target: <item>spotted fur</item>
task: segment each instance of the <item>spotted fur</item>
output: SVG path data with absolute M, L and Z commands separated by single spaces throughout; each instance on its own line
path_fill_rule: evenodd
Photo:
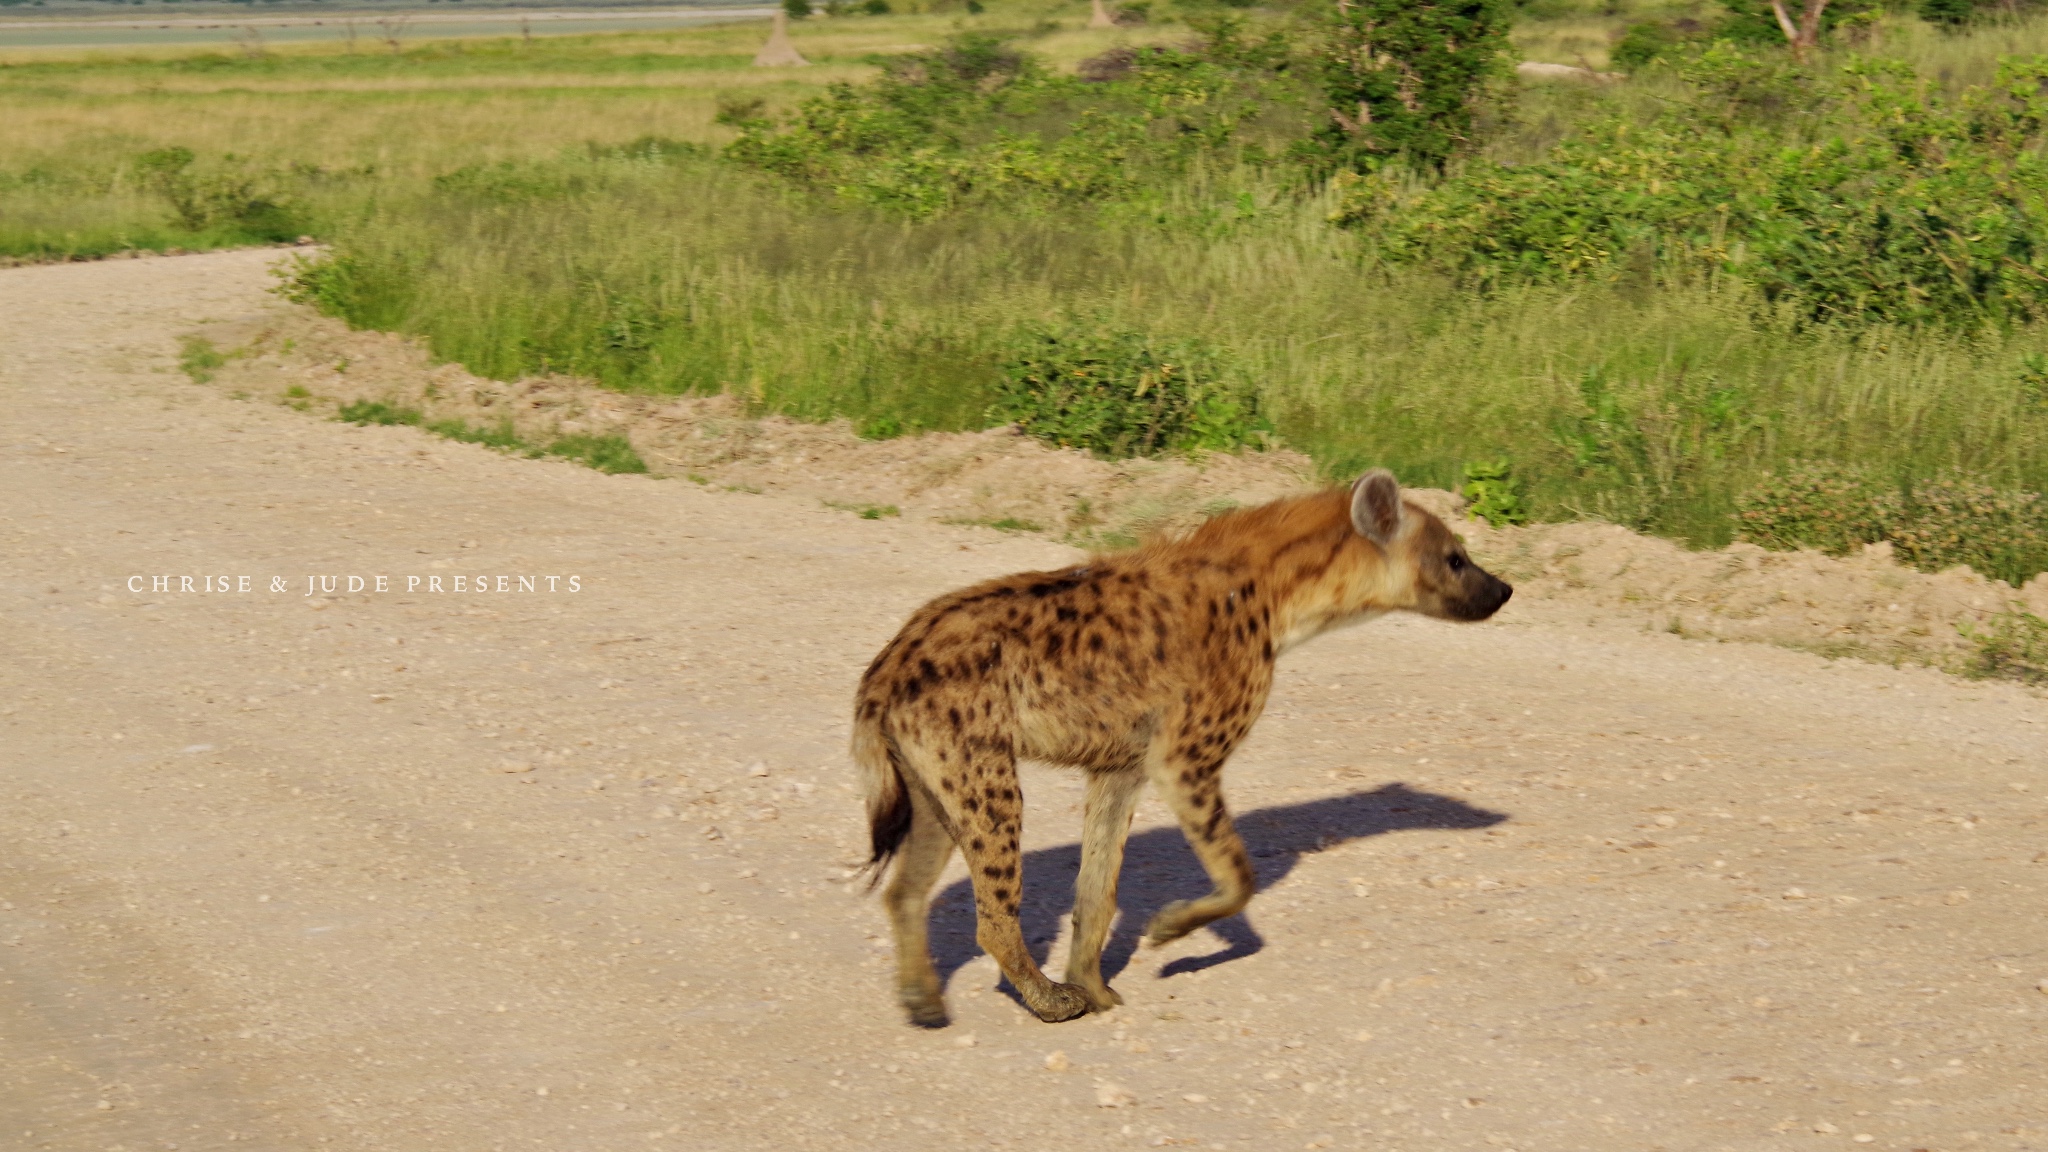
M 1507 601 L 1513 589 L 1472 563 L 1460 542 L 1436 516 L 1403 500 L 1393 477 L 1382 469 L 1349 487 L 1220 515 L 1184 537 L 1092 559 L 1077 568 L 1003 576 L 941 597 L 920 608 L 870 665 L 857 692 L 853 754 L 863 773 L 877 874 L 894 864 L 885 897 L 896 937 L 900 999 L 916 1024 L 943 1026 L 947 1014 L 925 937 L 931 889 L 956 846 L 968 861 L 975 898 L 978 938 L 1036 1015 L 1053 1022 L 1122 1003 L 1099 975 L 1100 956 L 1116 909 L 1116 883 L 1136 798 L 1148 779 L 1170 807 L 1215 887 L 1209 896 L 1164 907 L 1147 927 L 1147 942 L 1160 945 L 1244 908 L 1254 890 L 1254 873 L 1221 794 L 1221 768 L 1264 709 L 1279 654 L 1319 633 L 1399 609 L 1451 620 L 1485 620 Z M 1019 925 L 1022 799 L 1016 763 L 1028 758 L 1084 770 L 1087 790 L 1072 946 L 1064 983 L 1047 979 L 1030 956 Z

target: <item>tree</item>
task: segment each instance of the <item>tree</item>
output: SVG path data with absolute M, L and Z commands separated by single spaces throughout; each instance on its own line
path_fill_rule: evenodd
M 1326 19 L 1326 45 L 1319 65 L 1330 122 L 1317 132 L 1317 143 L 1342 167 L 1371 167 L 1399 154 L 1437 168 L 1468 143 L 1476 104 L 1488 81 L 1503 74 L 1512 0 L 1336 0 Z
M 1783 0 L 1771 0 L 1771 5 L 1776 21 L 1790 45 L 1793 58 L 1802 64 L 1807 62 L 1816 46 L 1822 26 L 1822 18 L 1830 0 L 1807 0 L 1797 26 L 1791 19 Z

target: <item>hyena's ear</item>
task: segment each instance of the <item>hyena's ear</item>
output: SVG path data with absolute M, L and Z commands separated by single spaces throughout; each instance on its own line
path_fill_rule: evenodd
M 1401 527 L 1404 513 L 1399 487 L 1393 475 L 1385 469 L 1376 469 L 1362 476 L 1352 487 L 1351 517 L 1354 527 L 1360 534 L 1384 547 L 1397 535 Z

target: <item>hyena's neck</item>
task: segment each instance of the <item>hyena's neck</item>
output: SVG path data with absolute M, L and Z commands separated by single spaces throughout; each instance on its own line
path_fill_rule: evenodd
M 1219 551 L 1236 554 L 1237 568 L 1245 574 L 1235 591 L 1248 611 L 1266 613 L 1274 655 L 1332 628 L 1359 621 L 1380 613 L 1359 608 L 1364 581 L 1371 579 L 1378 557 L 1351 528 L 1348 494 L 1339 489 L 1212 518 L 1186 541 L 1190 549 L 1213 556 Z

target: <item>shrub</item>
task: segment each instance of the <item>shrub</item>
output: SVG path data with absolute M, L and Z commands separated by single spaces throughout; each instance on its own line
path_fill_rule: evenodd
M 546 454 L 574 460 L 598 471 L 613 474 L 645 474 L 649 468 L 624 436 L 567 435 L 556 439 L 546 450 Z
M 884 413 L 867 417 L 856 424 L 856 435 L 863 440 L 882 441 L 898 438 L 906 432 L 904 422 L 895 415 Z
M 1737 537 L 1777 551 L 1811 547 L 1838 556 L 1864 544 L 1888 539 L 1899 562 L 1928 573 L 1963 564 L 1982 575 L 2018 586 L 2048 567 L 2048 503 L 2039 494 L 1998 488 L 1957 476 L 1919 482 L 1903 495 L 1868 470 L 1835 464 L 1805 463 L 1768 478 L 1738 499 Z
M 1024 433 L 1056 446 L 1081 448 L 1108 459 L 1155 455 L 1167 451 L 1222 450 L 1259 442 L 1271 426 L 1259 415 L 1255 394 L 1229 373 L 1213 350 L 1194 342 L 1153 342 L 1140 333 L 1041 329 L 1025 335 L 1006 366 L 990 418 L 1017 425 Z
M 1862 545 L 1885 539 L 1889 524 L 1898 514 L 1898 493 L 1880 482 L 1869 470 L 1836 464 L 1803 462 L 1766 478 L 1737 500 L 1737 538 L 1778 552 L 1811 548 L 1839 557 Z
M 1916 14 L 1927 23 L 1952 30 L 1971 22 L 1976 13 L 1975 0 L 1920 0 L 1916 6 Z
M 1996 615 L 1982 631 L 1960 624 L 1959 630 L 1975 649 L 1964 669 L 1965 674 L 1981 678 L 2011 679 L 2032 684 L 2048 684 L 2048 619 L 2026 612 L 2013 611 Z
M 423 421 L 420 410 L 387 404 L 383 402 L 359 400 L 340 406 L 337 417 L 340 421 L 363 425 L 418 425 Z
M 1633 72 L 1664 56 L 1683 42 L 1678 30 L 1673 25 L 1663 22 L 1644 22 L 1629 26 L 1615 43 L 1610 51 L 1609 58 L 1612 66 Z
M 2003 490 L 1962 478 L 1945 478 L 1914 485 L 1901 514 L 1887 533 L 1903 562 L 1928 573 L 1965 564 L 1980 574 L 2020 586 L 2037 573 L 2048 570 L 2048 503 L 2038 493 Z
M 300 215 L 283 194 L 267 186 L 266 180 L 247 171 L 235 157 L 229 156 L 214 170 L 202 172 L 194 167 L 198 156 L 188 148 L 174 146 L 147 152 L 136 159 L 136 170 L 144 187 L 162 197 L 170 207 L 178 226 L 194 233 L 222 227 L 248 239 L 271 242 L 293 239 L 304 229 Z
M 1520 486 L 1506 460 L 1467 463 L 1463 470 L 1466 482 L 1460 492 L 1468 500 L 1467 512 L 1495 527 L 1526 524 L 1529 518 L 1528 510 L 1520 491 Z
M 1477 104 L 1489 82 L 1503 75 L 1513 6 L 1505 0 L 1341 0 L 1322 15 L 1324 40 L 1315 62 L 1328 113 L 1314 141 L 1338 167 L 1370 168 L 1401 155 L 1422 166 L 1438 167 L 1469 144 Z
M 2021 397 L 2024 407 L 2031 411 L 2048 410 L 2048 354 L 2029 352 L 2023 354 L 2017 377 Z
M 1203 47 L 1141 46 L 1091 62 L 1080 77 L 1057 75 L 998 36 L 964 32 L 933 51 L 879 59 L 884 74 L 869 85 L 834 84 L 781 122 L 764 117 L 725 120 L 740 130 L 726 157 L 838 195 L 920 217 L 973 203 L 1033 196 L 1068 203 L 1128 198 L 1158 191 L 1160 179 L 1184 170 L 1196 157 L 1233 148 L 1284 144 L 1300 136 L 1299 125 L 1282 125 L 1288 102 L 1277 99 L 1284 59 L 1243 41 L 1227 21 L 1211 25 Z
M 2048 132 L 2048 58 L 2005 59 L 1994 83 L 1951 102 L 1900 62 L 1852 61 L 1825 82 L 1783 61 L 1717 42 L 1682 68 L 1689 96 L 1645 123 L 1614 117 L 1560 143 L 1536 164 L 1477 163 L 1421 192 L 1380 177 L 1352 185 L 1336 218 L 1365 227 L 1389 261 L 1428 265 L 1478 285 L 1584 276 L 1621 277 L 1637 252 L 1667 275 L 1732 274 L 1817 319 L 1941 324 L 1966 330 L 2048 317 L 2048 167 L 2037 158 Z

